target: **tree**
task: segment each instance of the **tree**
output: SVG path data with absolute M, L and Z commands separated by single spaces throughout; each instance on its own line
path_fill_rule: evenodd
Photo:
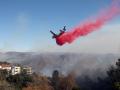
M 47 77 L 38 75 L 37 74 L 33 74 L 33 82 L 29 84 L 29 86 L 22 89 L 25 90 L 54 90 L 50 84 L 50 82 Z
M 51 82 L 54 89 L 55 90 L 59 90 L 60 81 L 59 72 L 60 71 L 55 70 L 54 72 L 53 70 L 52 78 Z
M 0 70 L 0 81 L 5 80 L 6 80 L 7 74 L 8 76 L 7 70 Z
M 113 66 L 110 67 L 108 73 L 107 71 L 108 77 L 109 78 L 114 89 L 115 90 L 120 90 L 120 59 L 118 59 L 117 63 L 116 61 L 116 66 L 115 67 Z
M 28 75 L 18 74 L 16 75 L 10 75 L 9 78 L 8 76 L 6 80 L 11 84 L 17 88 L 21 90 L 23 87 L 27 87 L 30 82 L 32 82 L 32 77 Z
M 72 74 L 67 75 L 69 76 L 64 77 L 61 81 L 61 88 L 60 86 L 61 90 L 72 90 L 75 86 L 76 85 L 74 77 L 73 78 Z

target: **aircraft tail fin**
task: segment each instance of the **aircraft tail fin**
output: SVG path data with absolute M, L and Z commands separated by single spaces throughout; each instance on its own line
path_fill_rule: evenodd
M 64 25 L 63 30 L 66 31 L 66 26 L 65 27 Z
M 50 29 L 51 34 L 53 34 L 53 37 L 51 38 L 55 38 L 56 36 L 56 34 L 52 31 Z

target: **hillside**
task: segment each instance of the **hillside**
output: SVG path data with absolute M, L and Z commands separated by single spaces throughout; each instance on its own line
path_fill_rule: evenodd
M 117 59 L 118 59 L 119 55 L 111 54 L 92 54 L 76 53 L 42 53 L 26 52 L 8 52 L 4 53 L 0 53 L 0 60 L 2 61 L 6 61 L 15 63 L 19 63 L 23 65 L 27 65 L 32 66 L 32 67 L 35 72 L 42 73 L 46 75 L 51 75 L 52 71 L 57 69 L 58 70 L 63 73 L 66 74 L 70 72 L 73 72 L 77 74 L 77 75 L 86 74 L 86 70 L 87 72 L 87 74 L 91 75 L 99 69 L 99 73 L 105 71 L 105 70 L 108 66 L 112 64 L 113 66 Z

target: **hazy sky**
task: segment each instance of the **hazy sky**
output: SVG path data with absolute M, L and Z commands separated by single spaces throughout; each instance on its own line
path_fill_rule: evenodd
M 117 17 L 112 20 L 102 27 L 99 31 L 92 33 L 85 37 L 80 38 L 75 41 L 71 44 L 67 44 L 61 47 L 57 45 L 53 39 L 50 37 L 52 36 L 49 32 L 50 29 L 57 33 L 61 27 L 62 28 L 65 24 L 66 25 L 68 30 L 73 27 L 86 20 L 92 16 L 96 16 L 97 12 L 109 6 L 110 5 L 112 0 L 0 0 L 0 50 L 3 51 L 30 51 L 51 52 L 76 52 L 97 53 L 119 53 L 120 51 L 120 17 Z

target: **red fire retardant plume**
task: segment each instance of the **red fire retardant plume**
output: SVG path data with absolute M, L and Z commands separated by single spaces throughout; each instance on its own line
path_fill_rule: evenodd
M 85 36 L 94 31 L 100 30 L 100 29 L 106 22 L 110 20 L 114 17 L 120 13 L 120 8 L 116 7 L 117 6 L 114 6 L 110 7 L 110 8 L 106 10 L 101 13 L 100 14 L 96 19 L 97 20 L 91 20 L 84 23 L 72 29 L 71 31 L 67 32 L 66 32 L 60 36 L 56 38 L 56 41 L 58 45 L 62 45 L 66 43 L 71 43 L 75 40 L 80 37 Z

